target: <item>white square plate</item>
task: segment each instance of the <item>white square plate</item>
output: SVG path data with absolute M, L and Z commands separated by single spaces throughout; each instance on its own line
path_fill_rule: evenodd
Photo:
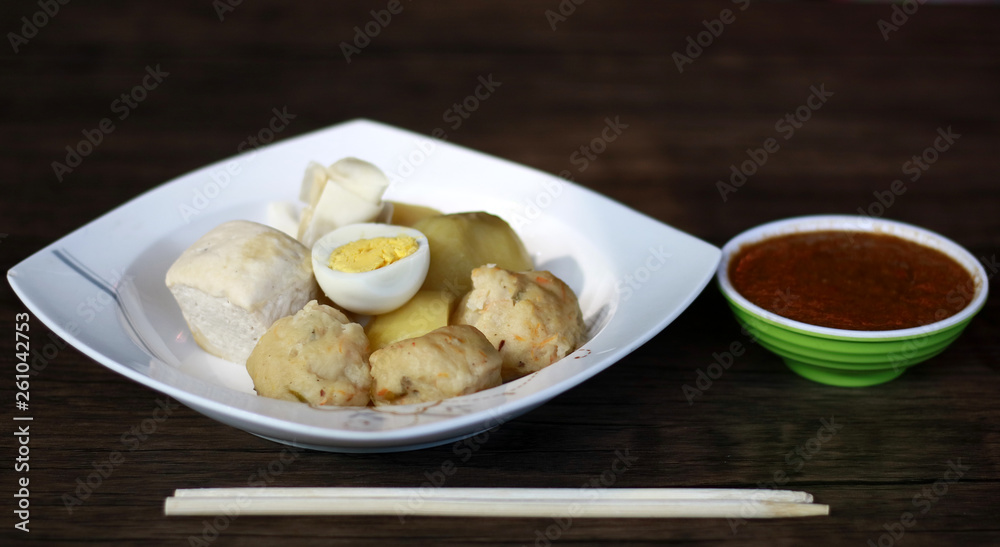
M 693 301 L 714 275 L 721 250 L 593 192 L 551 175 L 441 141 L 366 120 L 354 120 L 236 156 L 174 179 L 126 203 L 32 255 L 8 272 L 8 281 L 27 307 L 59 336 L 101 364 L 221 422 L 282 443 L 328 451 L 396 451 L 442 444 L 489 429 L 532 409 L 600 372 L 659 333 Z M 385 199 L 430 206 L 445 212 L 484 210 L 506 219 L 522 237 L 538 269 L 548 269 L 568 283 L 578 294 L 589 330 L 589 341 L 574 353 L 537 373 L 486 391 L 433 404 L 382 409 L 366 408 L 315 409 L 307 405 L 257 397 L 244 367 L 208 355 L 195 344 L 164 281 L 165 272 L 178 255 L 202 234 L 226 220 L 245 219 L 264 222 L 269 201 L 296 201 L 301 178 L 309 160 L 326 164 L 351 155 L 379 165 L 392 180 Z

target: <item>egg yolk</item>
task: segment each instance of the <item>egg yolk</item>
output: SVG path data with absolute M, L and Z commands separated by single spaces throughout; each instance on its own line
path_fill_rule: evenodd
M 391 264 L 416 252 L 418 248 L 418 244 L 415 238 L 408 236 L 400 236 L 396 237 L 380 237 L 359 240 L 340 246 L 332 252 L 329 261 L 329 268 L 348 273 L 358 273 L 372 271 Z

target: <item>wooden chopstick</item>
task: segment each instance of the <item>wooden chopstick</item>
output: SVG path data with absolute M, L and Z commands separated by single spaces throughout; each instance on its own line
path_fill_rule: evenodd
M 269 497 L 369 498 L 408 498 L 412 497 L 446 499 L 452 498 L 471 499 L 543 499 L 566 500 L 578 498 L 585 493 L 591 493 L 590 498 L 642 500 L 749 500 L 809 503 L 813 501 L 813 495 L 800 491 L 761 489 L 681 488 L 626 488 L 604 489 L 552 488 L 465 488 L 459 487 L 447 488 L 337 487 L 239 487 L 235 488 L 207 488 L 179 489 L 175 491 L 174 497 L 197 497 L 222 498 L 242 496 Z
M 407 515 L 485 517 L 602 518 L 767 518 L 821 516 L 829 514 L 829 506 L 812 503 L 812 494 L 788 490 L 621 488 L 610 489 L 522 488 L 261 488 L 225 488 L 179 489 L 165 501 L 164 511 L 167 516 L 236 514 L 245 515 Z

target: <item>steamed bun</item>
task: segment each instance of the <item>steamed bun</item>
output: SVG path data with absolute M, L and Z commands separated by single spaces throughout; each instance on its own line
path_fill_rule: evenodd
M 165 282 L 178 304 L 195 341 L 207 352 L 232 362 L 243 364 L 259 339 L 275 320 L 294 313 L 321 293 L 313 275 L 310 250 L 283 232 L 262 224 L 241 220 L 234 220 L 218 225 L 197 240 L 179 256 L 166 273 Z

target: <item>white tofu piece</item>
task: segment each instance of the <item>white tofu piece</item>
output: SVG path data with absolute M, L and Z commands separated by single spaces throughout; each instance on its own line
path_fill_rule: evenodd
M 294 203 L 286 202 L 269 202 L 266 213 L 267 225 L 277 229 L 285 233 L 291 237 L 296 238 L 297 236 L 300 215 L 298 206 Z
M 299 231 L 299 241 L 310 248 L 324 235 L 344 225 L 371 221 L 381 213 L 383 207 L 382 203 L 374 204 L 347 190 L 342 186 L 331 181 L 327 183 L 315 207 L 308 208 L 304 211 Z
M 337 161 L 328 168 L 330 179 L 338 182 L 347 189 L 370 203 L 376 204 L 381 202 L 382 196 L 391 183 L 383 171 L 373 164 L 353 157 L 348 157 Z
M 359 159 L 347 157 L 326 168 L 314 162 L 308 164 L 299 196 L 306 204 L 301 214 L 297 238 L 310 249 L 320 237 L 340 227 L 350 224 L 375 221 L 384 218 L 385 207 L 382 197 L 390 181 L 377 166 Z
M 207 352 L 233 362 L 244 364 L 259 339 L 277 319 L 295 313 L 320 294 L 312 269 L 310 249 L 286 234 L 274 228 L 250 221 L 237 220 L 221 224 L 204 235 L 182 253 L 168 270 L 165 281 L 176 300 L 196 342 Z
M 306 168 L 304 177 L 300 191 L 299 199 L 307 205 L 314 206 L 320 195 L 329 177 L 329 174 L 324 166 L 316 162 L 309 162 Z

